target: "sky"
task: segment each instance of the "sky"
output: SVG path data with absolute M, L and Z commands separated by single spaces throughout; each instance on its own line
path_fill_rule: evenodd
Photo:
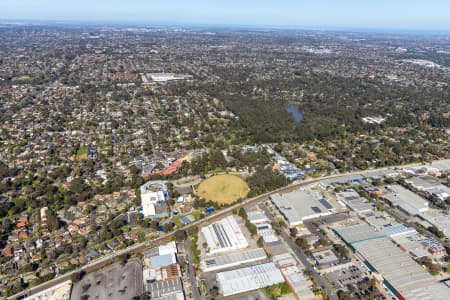
M 450 0 L 444 0 L 0 0 L 0 20 L 41 20 L 64 21 L 89 21 L 97 23 L 130 23 L 174 25 L 215 25 L 306 28 L 364 28 L 450 31 Z

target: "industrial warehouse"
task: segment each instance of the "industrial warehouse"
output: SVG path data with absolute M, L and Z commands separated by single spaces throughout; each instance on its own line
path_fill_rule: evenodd
M 242 264 L 247 263 L 259 261 L 263 260 L 267 258 L 266 254 L 264 250 L 260 248 L 255 248 L 257 249 L 252 249 L 235 253 L 219 255 L 215 257 L 206 259 L 207 260 L 202 261 L 203 271 L 205 272 L 214 271 L 227 268 L 238 266 Z
M 277 236 L 271 227 L 269 219 L 263 211 L 255 209 L 247 209 L 247 214 L 252 221 L 247 223 L 256 223 L 257 234 L 264 242 L 264 249 L 256 243 L 255 237 L 251 235 L 243 220 L 238 216 L 230 216 L 200 229 L 205 240 L 200 242 L 203 250 L 200 266 L 203 273 L 201 279 L 209 289 L 216 287 L 222 296 L 227 297 L 268 287 L 282 283 L 292 291 L 297 299 L 320 299 L 312 291 L 311 287 L 313 283 L 302 271 L 304 267 L 288 252 L 284 243 L 280 242 Z M 272 245 L 274 240 L 281 244 L 281 255 L 266 256 L 267 245 Z M 219 239 L 236 241 L 240 240 L 233 248 L 227 242 L 219 243 Z M 217 247 L 211 252 L 210 247 Z
M 283 194 L 276 194 L 269 196 L 272 202 L 284 217 L 288 223 L 290 228 L 302 224 L 306 220 L 325 216 L 333 214 L 335 210 L 334 206 L 330 204 L 330 202 L 324 199 L 319 192 L 313 191 L 309 189 L 304 190 L 300 189 L 289 193 Z
M 285 281 L 280 271 L 273 262 L 262 264 L 219 273 L 217 273 L 217 280 L 224 296 L 228 296 L 266 287 L 279 283 L 281 283 Z
M 375 273 L 377 278 L 400 299 L 434 300 L 439 299 L 443 300 L 448 298 L 448 288 L 439 282 L 424 270 L 406 253 L 402 251 L 382 233 L 378 233 L 366 224 L 362 224 L 339 228 L 334 230 L 365 264 L 370 271 Z
M 239 226 L 236 221 L 235 216 L 229 216 L 225 218 L 208 226 L 202 228 L 201 231 L 203 235 L 208 246 L 208 253 L 211 254 L 226 252 L 232 250 L 240 249 L 248 247 L 248 243 Z
M 375 205 L 368 200 L 367 198 L 363 197 L 360 196 L 355 190 L 351 189 L 348 189 L 344 191 L 336 194 L 337 200 L 341 202 L 351 209 L 351 210 L 356 212 L 358 215 L 362 215 L 365 213 L 373 211 Z
M 391 206 L 395 206 L 399 208 L 403 211 L 413 216 L 420 215 L 424 212 L 428 210 L 428 205 L 429 205 L 428 201 L 416 194 L 399 185 L 390 185 L 385 188 L 390 192 L 382 197 L 393 205 Z

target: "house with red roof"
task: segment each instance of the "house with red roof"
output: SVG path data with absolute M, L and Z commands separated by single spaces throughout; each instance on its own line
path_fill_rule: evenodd
M 12 257 L 14 255 L 14 251 L 11 245 L 6 245 L 6 246 L 1 252 L 2 255 L 6 257 Z

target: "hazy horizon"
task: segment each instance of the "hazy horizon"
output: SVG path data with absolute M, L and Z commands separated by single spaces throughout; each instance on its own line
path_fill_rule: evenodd
M 153 22 L 109 21 L 68 20 L 23 19 L 0 19 L 0 25 L 37 26 L 61 26 L 76 27 L 81 26 L 104 27 L 111 27 L 162 28 L 179 28 L 205 30 L 259 30 L 264 31 L 268 30 L 281 31 L 306 31 L 329 32 L 381 34 L 401 35 L 434 36 L 450 36 L 450 30 L 416 29 L 387 28 L 367 27 L 343 27 L 321 26 L 289 26 L 237 24 L 220 24 L 216 23 L 206 24 L 194 23 L 158 22 Z
M 34 21 L 39 22 L 87 23 L 106 24 L 166 25 L 241 27 L 273 28 L 288 29 L 345 30 L 349 29 L 389 31 L 436 32 L 450 32 L 450 20 L 446 12 L 450 11 L 450 3 L 440 0 L 421 1 L 415 0 L 401 0 L 393 1 L 387 0 L 369 1 L 345 0 L 340 1 L 324 0 L 318 0 L 313 2 L 281 0 L 276 2 L 267 0 L 227 1 L 209 1 L 201 0 L 183 1 L 179 0 L 165 1 L 157 0 L 153 1 L 133 0 L 126 1 L 110 0 L 80 1 L 32 0 L 23 0 L 19 2 L 11 1 L 0 3 L 0 20 L 12 22 Z

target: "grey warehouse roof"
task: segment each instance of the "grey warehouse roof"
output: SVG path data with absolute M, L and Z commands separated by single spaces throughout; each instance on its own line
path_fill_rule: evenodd
M 418 195 L 403 187 L 399 185 L 391 185 L 386 188 L 391 192 L 382 197 L 388 200 L 394 205 L 399 207 L 411 215 L 417 215 L 419 214 L 428 208 L 428 201 Z
M 387 238 L 379 238 L 381 239 L 368 240 L 353 245 L 357 251 L 361 253 L 380 274 L 387 280 L 402 294 L 405 299 L 429 300 L 440 299 L 448 299 L 440 296 L 440 287 L 433 292 L 428 288 L 433 284 L 437 284 L 437 280 L 429 274 L 406 253 L 402 251 Z
M 183 291 L 182 283 L 180 278 L 176 278 L 178 279 L 174 279 L 168 280 L 155 282 L 148 285 L 148 291 L 152 299 L 161 297 Z
M 369 225 L 365 224 L 359 224 L 357 225 L 349 226 L 347 227 L 334 229 L 341 237 L 343 239 L 349 244 L 357 243 L 368 240 L 380 238 L 385 236 L 383 233 L 377 232 L 372 229 Z
M 265 259 L 267 257 L 265 251 L 261 248 L 255 248 L 257 249 L 252 249 L 235 253 L 229 254 L 225 254 L 210 258 L 205 259 L 203 263 L 205 267 L 204 270 L 205 272 L 215 270 L 226 268 L 238 265 L 242 263 L 251 262 Z
M 301 223 L 305 219 L 312 216 L 331 214 L 332 205 L 327 201 L 321 201 L 322 198 L 320 193 L 309 190 L 298 190 L 284 194 L 275 194 L 270 196 L 272 201 L 281 213 L 283 214 L 290 224 L 294 224 Z

